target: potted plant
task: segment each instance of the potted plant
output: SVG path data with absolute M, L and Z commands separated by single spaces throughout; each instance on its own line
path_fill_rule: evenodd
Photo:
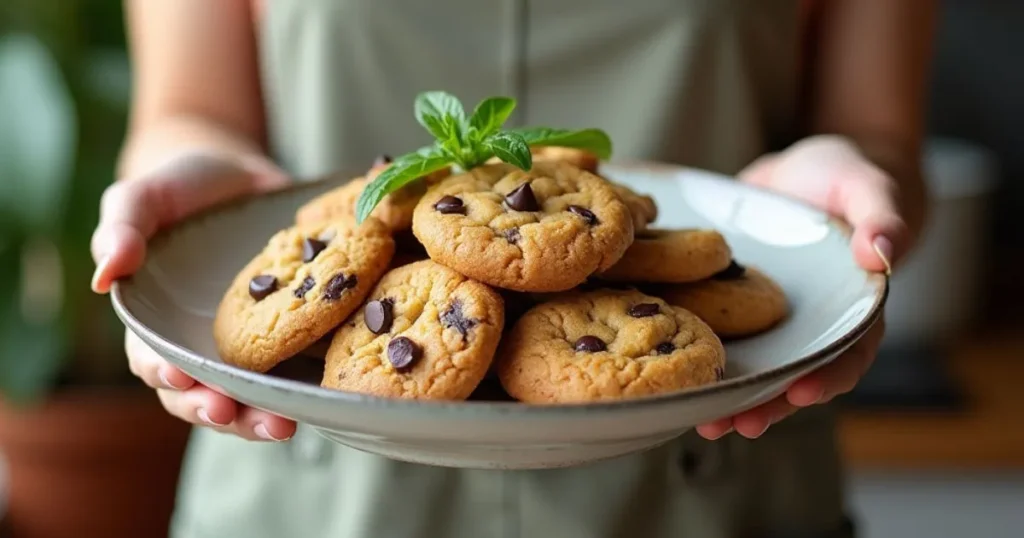
M 165 414 L 154 395 L 129 373 L 123 351 L 123 328 L 114 315 L 106 298 L 92 294 L 88 287 L 93 266 L 88 244 L 97 220 L 100 195 L 114 177 L 115 161 L 125 130 L 129 85 L 119 0 L 5 3 L 0 9 L 0 343 L 0 451 L 5 469 L 3 527 L 14 537 L 157 536 L 165 534 L 189 426 Z

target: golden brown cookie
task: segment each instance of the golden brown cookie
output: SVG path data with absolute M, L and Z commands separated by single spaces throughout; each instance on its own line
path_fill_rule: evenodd
M 552 162 L 559 161 L 568 163 L 591 173 L 598 174 L 599 160 L 596 155 L 583 149 L 549 146 L 530 148 L 535 162 Z M 656 204 L 652 197 L 639 193 L 624 185 L 609 180 L 615 191 L 631 211 L 635 231 L 643 230 L 657 218 L 658 212 Z
M 301 225 L 341 218 L 354 219 L 356 203 L 366 186 L 381 172 L 388 167 L 391 161 L 387 156 L 380 156 L 365 177 L 356 178 L 345 184 L 319 196 L 303 205 L 296 213 L 296 223 Z M 413 211 L 417 203 L 430 185 L 449 175 L 450 170 L 446 168 L 432 174 L 421 180 L 415 181 L 388 195 L 375 207 L 371 215 L 380 220 L 390 229 L 395 232 L 408 230 L 411 225 Z
M 634 291 L 603 290 L 584 293 L 568 294 L 533 308 L 522 317 L 503 341 L 497 365 L 499 378 L 506 391 L 516 399 L 530 403 L 567 403 L 630 398 L 665 393 L 715 382 L 724 375 L 725 351 L 719 339 L 703 321 L 684 309 L 668 305 L 663 300 Z
M 442 265 L 426 260 L 392 270 L 384 276 L 372 292 L 364 308 L 339 328 L 328 351 L 322 387 L 372 394 L 383 397 L 464 400 L 475 390 L 490 366 L 501 335 L 504 312 L 501 298 L 495 291 Z
M 289 228 L 274 235 L 263 250 L 235 278 L 220 303 L 214 323 L 214 337 L 220 355 L 224 362 L 257 372 L 265 372 L 280 362 L 303 351 L 337 326 L 357 308 L 386 269 L 394 253 L 394 243 L 389 231 L 378 219 L 370 218 L 357 227 L 350 221 L 336 221 Z
M 636 233 L 634 242 L 619 261 L 611 268 L 597 275 L 601 279 L 612 281 L 643 283 L 682 283 L 705 279 L 726 268 L 731 260 L 731 249 L 722 235 L 714 230 L 695 229 L 665 230 L 649 229 Z
M 557 162 L 536 164 L 529 173 L 507 164 L 485 165 L 444 180 L 431 188 L 416 207 L 412 229 L 432 259 L 472 278 L 493 286 L 520 291 L 563 291 L 582 283 L 591 274 L 608 268 L 620 258 L 633 237 L 632 219 L 628 209 L 605 180 L 568 164 Z
M 776 282 L 759 270 L 733 262 L 728 268 L 707 280 L 686 284 L 662 286 L 652 292 L 665 299 L 668 303 L 688 309 L 706 322 L 718 336 L 731 338 L 749 336 L 768 330 L 786 317 L 788 313 L 788 304 L 784 291 Z

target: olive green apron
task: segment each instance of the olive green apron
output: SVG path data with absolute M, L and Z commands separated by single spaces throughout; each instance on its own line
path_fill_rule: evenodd
M 367 166 L 378 153 L 397 154 L 430 142 L 411 114 L 414 95 L 423 90 L 446 89 L 471 106 L 488 95 L 505 94 L 520 100 L 513 124 L 604 128 L 615 141 L 615 159 L 656 159 L 733 173 L 765 151 L 782 148 L 794 138 L 800 0 L 273 0 L 265 2 L 260 31 L 271 147 L 275 158 L 298 177 L 314 177 L 337 169 Z M 843 537 L 852 535 L 843 511 L 842 482 L 829 411 L 815 408 L 778 424 L 756 442 L 732 435 L 713 443 L 691 433 L 655 450 L 580 468 L 523 472 L 446 469 L 402 463 L 334 445 L 303 426 L 292 441 L 276 444 L 256 443 L 197 429 L 187 458 L 173 532 L 176 538 L 272 537 L 429 538 L 778 537 Z

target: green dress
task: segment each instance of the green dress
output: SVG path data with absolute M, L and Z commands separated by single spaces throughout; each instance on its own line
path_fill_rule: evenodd
M 795 139 L 799 36 L 799 0 L 271 0 L 266 5 L 259 31 L 272 156 L 297 177 L 314 177 L 341 168 L 367 166 L 378 153 L 399 154 L 430 141 L 412 117 L 412 101 L 420 90 L 450 90 L 470 106 L 486 95 L 516 96 L 520 104 L 511 124 L 604 128 L 615 140 L 615 160 L 654 159 L 733 173 L 762 153 L 783 148 Z M 853 534 L 844 513 L 840 470 L 830 410 L 816 407 L 783 421 L 755 442 L 734 435 L 709 443 L 691 432 L 658 449 L 593 465 L 559 470 L 527 471 L 455 470 L 402 463 L 334 445 L 303 426 L 292 441 L 276 444 L 253 443 L 198 428 L 186 460 L 173 530 L 175 538 L 277 537 L 406 538 L 532 538 L 677 537 L 696 538 L 845 537 Z

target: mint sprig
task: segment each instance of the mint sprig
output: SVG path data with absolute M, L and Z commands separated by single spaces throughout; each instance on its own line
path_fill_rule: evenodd
M 468 118 L 461 102 L 451 94 L 441 91 L 431 91 L 419 94 L 415 100 L 414 113 L 417 120 L 436 140 L 432 145 L 398 157 L 364 189 L 356 205 L 356 218 L 359 223 L 363 222 L 383 198 L 413 181 L 449 166 L 457 166 L 463 170 L 475 168 L 493 157 L 527 171 L 533 167 L 531 146 L 561 146 L 588 150 L 601 159 L 611 158 L 612 144 L 607 134 L 599 129 L 570 130 L 539 127 L 503 129 L 504 124 L 517 106 L 515 99 L 499 96 L 486 98 L 479 103 Z

